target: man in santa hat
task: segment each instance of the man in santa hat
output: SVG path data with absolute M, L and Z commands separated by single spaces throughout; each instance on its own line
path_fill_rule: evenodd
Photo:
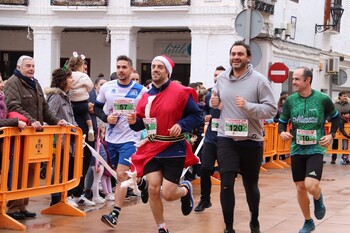
M 139 103 L 135 114 L 128 114 L 127 120 L 133 130 L 138 131 L 146 128 L 148 135 L 132 157 L 132 161 L 135 166 L 138 177 L 146 176 L 146 179 L 142 178 L 139 184 L 142 200 L 145 204 L 149 200 L 154 219 L 158 227 L 158 233 L 165 233 L 169 232 L 164 220 L 163 206 L 161 198 L 161 189 L 162 191 L 162 197 L 167 201 L 173 201 L 181 198 L 181 210 L 184 215 L 190 214 L 194 206 L 194 202 L 192 194 L 192 186 L 190 182 L 185 180 L 180 183 L 180 180 L 183 168 L 198 163 L 198 159 L 193 153 L 190 145 L 185 139 L 183 133 L 191 131 L 193 128 L 197 128 L 202 122 L 201 112 L 196 103 L 197 95 L 195 91 L 191 88 L 185 87 L 170 80 L 171 75 L 174 67 L 174 62 L 164 55 L 154 57 L 151 65 L 152 85 L 151 89 L 143 95 Z

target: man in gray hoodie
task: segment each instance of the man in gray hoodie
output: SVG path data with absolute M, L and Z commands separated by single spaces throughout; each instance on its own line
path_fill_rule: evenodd
M 249 209 L 251 213 L 250 228 L 252 233 L 260 233 L 260 227 L 258 219 L 259 211 L 260 194 L 258 186 L 258 181 L 261 163 L 263 158 L 263 126 L 262 119 L 266 119 L 273 118 L 277 112 L 277 105 L 273 95 L 271 84 L 265 76 L 254 70 L 252 65 L 249 64 L 251 57 L 251 51 L 249 46 L 242 41 L 236 41 L 230 49 L 230 62 L 231 68 L 222 73 L 214 87 L 210 102 L 212 107 L 216 108 L 222 103 L 222 108 L 219 122 L 218 137 L 218 162 L 221 179 L 221 188 L 220 197 L 224 220 L 226 226 L 225 233 L 231 233 L 235 232 L 233 228 L 233 221 L 235 201 L 234 192 L 234 185 L 237 174 L 241 174 L 247 198 Z

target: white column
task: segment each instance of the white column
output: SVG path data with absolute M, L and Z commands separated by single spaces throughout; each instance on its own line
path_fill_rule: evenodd
M 110 59 L 111 65 L 111 73 L 115 71 L 116 71 L 116 60 L 118 56 L 123 55 L 130 57 L 133 62 L 134 67 L 136 67 L 137 53 L 137 34 L 138 28 L 126 27 L 107 26 L 110 31 L 111 48 L 111 61 Z
M 33 51 L 34 49 L 35 71 L 35 78 L 38 79 L 40 84 L 42 88 L 49 87 L 51 83 L 51 76 L 52 72 L 55 68 L 59 68 L 60 62 L 60 41 L 61 29 L 44 26 L 45 27 L 39 26 L 32 26 L 34 36 L 33 41 L 34 39 L 34 46 Z
M 191 75 L 190 82 L 202 82 L 206 88 L 213 86 L 213 74 L 216 67 L 221 65 L 228 69 L 229 65 L 229 50 L 234 41 L 232 30 L 224 28 L 225 29 L 219 29 L 211 27 L 205 27 L 195 26 L 190 28 L 191 30 L 191 35 L 192 39 L 191 44 Z

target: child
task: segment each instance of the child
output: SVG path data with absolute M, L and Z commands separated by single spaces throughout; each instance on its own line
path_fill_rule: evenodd
M 85 120 L 88 127 L 88 141 L 95 141 L 93 126 L 90 114 L 88 111 L 88 108 L 85 108 L 84 105 L 88 105 L 89 93 L 94 87 L 93 83 L 88 75 L 85 73 L 84 62 L 85 56 L 83 55 L 78 56 L 78 55 L 75 51 L 72 57 L 68 61 L 67 67 L 72 70 L 72 74 L 73 80 L 72 88 L 69 93 L 73 107 L 76 109 L 87 110 L 80 113 L 84 116 Z
M 114 201 L 115 199 L 112 189 L 111 178 L 112 176 L 107 169 L 104 169 L 104 171 L 101 178 L 101 185 L 103 189 L 103 193 L 105 194 L 105 200 L 110 201 Z M 106 128 L 105 127 L 101 127 L 100 130 L 100 153 L 102 157 L 102 153 L 101 153 L 104 149 L 106 156 L 106 158 L 104 158 L 110 166 L 111 164 L 108 153 L 107 146 L 106 142 L 104 141 L 105 131 Z
M 340 125 L 339 128 L 340 131 L 347 139 L 342 139 L 342 150 L 347 150 L 348 148 L 348 140 L 349 138 L 350 140 L 350 135 L 348 135 L 344 128 L 344 124 L 347 123 L 349 123 L 350 117 L 350 116 L 349 112 L 341 112 L 341 118 L 342 120 Z M 349 154 L 343 154 L 341 164 L 344 165 L 345 165 L 349 164 Z

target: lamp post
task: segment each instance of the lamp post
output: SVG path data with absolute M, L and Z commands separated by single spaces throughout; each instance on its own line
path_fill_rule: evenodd
M 334 5 L 330 8 L 330 12 L 333 20 L 333 24 L 320 25 L 316 24 L 315 27 L 315 34 L 318 33 L 320 33 L 330 29 L 336 27 L 340 21 L 344 10 L 340 4 L 332 4 Z

